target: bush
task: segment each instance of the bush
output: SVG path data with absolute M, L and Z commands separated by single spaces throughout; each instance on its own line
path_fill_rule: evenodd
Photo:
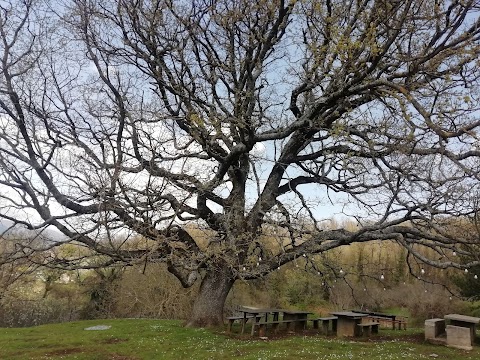
M 115 294 L 117 290 L 119 281 L 121 281 L 125 269 L 123 267 L 119 268 L 113 268 L 97 269 L 87 275 L 85 279 L 81 283 L 88 301 L 83 308 L 81 312 L 81 319 L 90 319 L 116 317 L 115 316 L 116 299 Z
M 121 278 L 116 281 L 114 290 L 110 294 L 110 300 L 112 304 L 111 316 L 118 317 L 126 317 L 174 319 L 187 319 L 190 314 L 195 296 L 198 291 L 198 283 L 188 289 L 184 289 L 178 280 L 169 272 L 164 264 L 150 264 L 144 269 L 141 267 L 133 267 L 126 269 Z
M 70 303 L 68 299 L 48 298 L 44 298 L 36 300 L 22 300 L 15 298 L 7 297 L 2 299 L 0 311 L 0 327 L 23 327 L 39 325 L 49 323 L 53 323 L 71 321 L 79 319 L 78 304 Z

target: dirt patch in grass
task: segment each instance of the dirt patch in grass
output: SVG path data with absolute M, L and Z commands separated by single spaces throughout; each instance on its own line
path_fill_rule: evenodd
M 277 333 L 267 333 L 266 339 L 259 338 L 256 334 L 253 338 L 248 331 L 248 333 L 243 334 L 234 333 L 226 335 L 233 339 L 250 341 L 255 339 L 261 341 L 271 341 L 283 339 L 295 336 L 319 337 L 337 339 L 336 335 L 329 335 L 327 336 L 319 334 L 318 330 L 307 330 L 300 333 L 293 333 L 284 331 L 280 331 Z M 405 334 L 399 333 L 398 335 L 394 334 L 385 335 L 379 334 L 368 337 L 364 337 L 344 338 L 359 342 L 374 342 L 399 341 L 420 344 L 425 342 L 423 333 L 413 334 Z
M 68 355 L 78 353 L 80 353 L 84 351 L 80 348 L 64 348 L 66 349 L 61 349 L 49 352 L 44 355 L 49 356 L 53 356 Z
M 421 334 L 412 334 L 396 336 L 394 335 L 387 336 L 379 335 L 375 335 L 368 338 L 355 338 L 356 341 L 382 342 L 385 341 L 400 341 L 420 344 L 425 342 L 425 338 L 423 333 L 419 333 Z
M 116 354 L 113 354 L 109 355 L 109 360 L 141 360 L 137 357 L 125 356 L 126 355 Z
M 111 339 L 106 339 L 101 341 L 100 343 L 105 344 L 115 344 L 125 342 L 126 342 L 130 339 L 118 338 L 109 338 Z
M 263 341 L 268 340 L 268 341 L 272 340 L 276 340 L 288 338 L 296 336 L 321 336 L 327 338 L 327 336 L 323 335 L 319 335 L 318 330 L 306 330 L 300 333 L 298 332 L 278 331 L 277 333 L 269 332 L 267 330 L 266 339 L 263 339 L 258 336 L 258 334 L 252 337 L 250 334 L 250 331 L 246 331 L 244 334 L 234 333 L 225 333 L 223 334 L 233 339 L 250 341 L 255 340 Z M 335 338 L 335 335 L 329 335 L 328 338 Z

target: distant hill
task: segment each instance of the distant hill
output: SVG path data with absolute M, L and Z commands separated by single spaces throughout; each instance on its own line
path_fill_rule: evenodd
M 61 241 L 66 239 L 65 235 L 64 235 L 54 228 L 50 228 L 42 230 L 29 230 L 22 226 L 16 226 L 12 228 L 13 223 L 8 220 L 0 219 L 0 236 L 8 238 L 13 236 L 20 237 L 31 238 L 38 237 L 46 241 Z

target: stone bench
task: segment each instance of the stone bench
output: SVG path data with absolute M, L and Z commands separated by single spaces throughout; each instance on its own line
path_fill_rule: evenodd
M 473 348 L 472 346 L 473 342 L 472 333 L 470 330 L 470 328 L 452 325 L 446 325 L 446 344 L 447 346 L 465 350 L 472 350 Z
M 359 326 L 361 330 L 361 335 L 365 336 L 369 336 L 373 333 L 374 334 L 378 334 L 379 327 L 380 323 L 378 322 L 366 322 L 358 324 L 357 323 L 358 328 Z
M 338 317 L 332 316 L 334 317 L 323 317 L 311 319 L 308 320 L 313 322 L 313 328 L 315 329 L 319 329 L 319 323 L 322 323 L 321 332 L 328 336 L 330 325 L 330 323 L 332 323 L 331 330 L 332 328 L 332 332 L 336 333 L 337 323 Z
M 443 337 L 444 333 L 445 333 L 446 325 L 445 319 L 437 318 L 432 318 L 434 319 L 429 319 L 425 320 L 425 340 L 430 341 L 428 342 L 438 343 L 438 339 Z
M 277 332 L 278 328 L 280 324 L 287 324 L 287 330 L 291 329 L 290 328 L 290 324 L 293 324 L 299 322 L 304 322 L 305 320 L 292 319 L 290 320 L 282 320 L 262 321 L 256 322 L 252 324 L 251 336 L 252 335 L 253 336 L 255 332 L 255 328 L 258 327 L 259 336 L 264 337 L 266 333 L 266 330 L 268 325 L 272 325 L 272 328 L 273 332 Z

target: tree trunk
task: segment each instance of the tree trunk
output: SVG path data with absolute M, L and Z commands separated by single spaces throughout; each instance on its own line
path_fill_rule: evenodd
M 223 268 L 211 268 L 206 274 L 202 281 L 199 292 L 194 304 L 191 317 L 186 326 L 197 327 L 211 327 L 223 325 L 223 311 L 226 298 L 235 281 L 230 270 L 225 267 Z

